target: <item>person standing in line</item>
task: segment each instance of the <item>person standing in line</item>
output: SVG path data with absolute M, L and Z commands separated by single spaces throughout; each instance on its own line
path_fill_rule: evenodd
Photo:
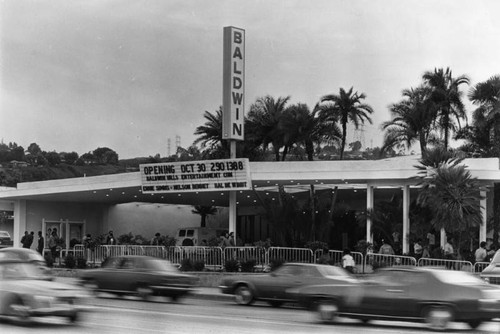
M 28 237 L 28 231 L 25 231 L 23 236 L 20 241 L 20 244 L 21 242 L 23 248 L 28 248 L 27 245 L 28 239 L 27 241 Z
M 382 241 L 382 245 L 379 250 L 379 254 L 389 255 L 393 255 L 395 254 L 393 249 L 391 245 L 389 245 L 383 238 Z
M 153 238 L 152 239 L 150 243 L 152 245 L 158 246 L 161 245 L 161 234 L 157 232 Z
M 116 240 L 113 234 L 113 231 L 109 231 L 106 241 L 106 244 L 109 245 L 116 245 Z
M 43 255 L 43 252 L 45 245 L 44 237 L 43 236 L 42 231 L 38 231 L 38 238 L 37 251 L 41 254 Z
M 418 260 L 422 257 L 423 249 L 422 245 L 421 244 L 421 240 L 420 238 L 415 242 L 414 247 L 414 252 L 416 260 Z
M 486 247 L 486 243 L 487 242 L 483 241 L 480 243 L 480 247 L 475 251 L 475 262 L 484 262 L 485 259 L 487 255 Z
M 347 249 L 344 249 L 342 260 L 342 267 L 351 273 L 354 273 L 355 263 L 355 262 L 351 254 L 350 249 L 346 248 Z
M 31 248 L 32 245 L 34 240 L 34 231 L 31 231 L 29 235 L 28 234 L 27 243 L 27 248 Z

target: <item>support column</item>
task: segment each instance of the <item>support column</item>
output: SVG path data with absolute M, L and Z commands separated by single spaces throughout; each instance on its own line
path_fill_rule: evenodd
M 402 248 L 403 254 L 408 254 L 410 250 L 409 240 L 410 226 L 409 212 L 410 204 L 410 189 L 409 185 L 405 185 L 403 188 L 403 238 L 402 242 L 403 242 Z
M 13 241 L 13 247 L 22 247 L 19 242 L 27 229 L 27 217 L 26 200 L 16 200 L 14 203 L 14 220 L 13 237 L 12 235 Z
M 440 233 L 440 245 L 441 249 L 443 249 L 445 244 L 447 240 L 446 232 L 444 228 L 441 228 Z
M 482 218 L 482 224 L 479 228 L 479 243 L 483 242 L 481 241 L 486 241 L 487 235 L 487 197 L 486 190 L 481 190 L 480 192 L 481 198 L 480 203 Z
M 237 237 L 236 224 L 237 216 L 237 212 L 236 208 L 237 204 L 236 197 L 237 194 L 236 191 L 229 191 L 229 232 L 233 232 L 234 234 L 234 241 L 236 244 Z M 231 139 L 230 144 L 230 155 L 231 159 L 237 158 L 236 157 L 236 141 Z
M 366 228 L 366 241 L 373 244 L 373 236 L 371 226 L 372 228 L 372 220 L 371 215 L 373 211 L 374 203 L 374 187 L 371 185 L 367 185 L 367 203 L 366 207 L 367 213 Z

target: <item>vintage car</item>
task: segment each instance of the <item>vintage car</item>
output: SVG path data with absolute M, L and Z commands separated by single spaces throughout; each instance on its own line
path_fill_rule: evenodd
M 469 324 L 471 328 L 477 328 L 481 323 L 498 317 L 500 313 L 500 288 L 491 285 L 467 272 L 442 269 L 411 267 L 393 267 L 381 269 L 362 280 L 346 284 L 309 285 L 293 289 L 289 291 L 304 306 L 318 313 L 320 321 L 332 321 L 338 316 L 344 316 L 361 319 L 365 322 L 374 319 L 405 321 L 425 321 L 434 329 L 444 329 L 450 321 L 464 322 Z
M 193 291 L 198 282 L 198 278 L 194 276 L 182 273 L 180 270 L 168 261 L 158 258 L 146 256 L 123 256 L 121 257 L 110 257 L 102 264 L 101 268 L 82 271 L 79 278 L 82 285 L 96 292 L 106 292 L 120 295 L 131 294 L 137 295 L 143 299 L 148 300 L 150 296 L 165 296 L 170 297 L 174 300 Z
M 497 285 L 500 285 L 500 250 L 495 253 L 495 254 L 491 260 L 490 264 L 481 272 L 480 277 L 489 283 Z
M 301 263 L 285 263 L 274 271 L 265 274 L 251 275 L 241 275 L 229 276 L 225 278 L 219 287 L 224 294 L 234 294 L 236 303 L 243 305 L 248 305 L 257 300 L 267 301 L 271 306 L 278 307 L 286 302 L 295 302 L 293 296 L 287 293 L 287 289 L 307 284 L 325 284 L 348 283 L 356 280 L 345 270 L 339 267 L 328 265 Z
M 0 231 L 0 248 L 11 247 L 13 246 L 13 241 L 10 235 L 7 231 Z
M 44 257 L 36 251 L 30 249 L 22 248 L 16 248 L 10 247 L 6 248 L 0 249 L 0 260 L 4 259 L 15 260 L 20 262 L 24 262 L 31 263 L 37 265 L 41 269 L 42 273 L 48 277 L 48 279 L 51 279 L 51 269 L 48 267 Z
M 78 306 L 81 300 L 90 296 L 87 291 L 79 287 L 48 280 L 46 275 L 41 271 L 39 266 L 32 263 L 9 259 L 0 259 L 0 313 L 1 317 L 20 322 L 25 324 L 33 320 L 32 317 L 55 316 L 66 317 L 72 322 L 77 320 L 81 311 L 87 309 L 82 306 Z

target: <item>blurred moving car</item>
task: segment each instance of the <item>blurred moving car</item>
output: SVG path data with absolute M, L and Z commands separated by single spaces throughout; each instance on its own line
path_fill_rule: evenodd
M 41 272 L 38 265 L 31 263 L 10 259 L 0 259 L 0 315 L 5 318 L 21 321 L 23 323 L 29 322 L 31 317 L 54 316 L 66 317 L 72 322 L 76 321 L 82 308 L 78 306 L 78 301 L 89 296 L 88 292 L 79 287 L 47 280 L 45 274 Z
M 329 265 L 312 264 L 304 263 L 286 263 L 275 270 L 267 274 L 253 275 L 240 275 L 230 276 L 224 279 L 220 288 L 223 294 L 234 294 L 236 303 L 243 305 L 248 305 L 252 303 L 256 300 L 264 300 L 274 307 L 278 307 L 287 302 L 293 302 L 296 300 L 287 291 L 287 289 L 307 284 L 325 284 L 346 283 L 356 281 L 348 272 L 341 268 Z
M 134 294 L 146 300 L 151 296 L 166 296 L 176 300 L 180 297 L 192 292 L 198 282 L 198 278 L 194 276 L 182 273 L 179 269 L 166 260 L 147 256 L 125 256 L 121 257 L 111 257 L 106 260 L 99 269 L 93 269 L 82 271 L 80 275 L 81 284 L 94 291 L 108 292 L 121 295 L 126 294 Z
M 52 279 L 51 274 L 51 269 L 48 267 L 44 257 L 36 251 L 30 249 L 22 248 L 16 248 L 10 247 L 6 248 L 0 249 L 0 260 L 5 259 L 13 260 L 21 262 L 31 263 L 37 266 L 41 269 L 41 273 L 47 276 L 46 279 Z
M 361 319 L 365 322 L 371 319 L 406 321 L 425 321 L 434 329 L 444 329 L 450 321 L 464 322 L 473 328 L 477 328 L 481 323 L 498 317 L 500 310 L 500 289 L 487 283 L 467 272 L 437 269 L 413 267 L 409 268 L 393 268 L 381 269 L 367 279 L 348 284 L 311 285 L 297 288 L 290 291 L 299 301 L 303 305 L 318 313 L 320 320 L 325 321 L 333 321 L 336 316 L 344 316 Z
M 493 257 L 489 265 L 481 272 L 480 277 L 490 284 L 500 285 L 500 250 L 498 250 Z
M 0 248 L 11 247 L 13 246 L 13 241 L 10 235 L 7 231 L 0 231 Z

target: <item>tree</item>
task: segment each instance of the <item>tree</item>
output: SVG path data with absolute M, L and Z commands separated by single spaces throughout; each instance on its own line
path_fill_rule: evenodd
M 435 115 L 441 131 L 443 132 L 444 138 L 444 146 L 447 150 L 449 141 L 450 133 L 456 131 L 457 129 L 451 117 L 454 116 L 458 123 L 458 127 L 460 128 L 460 120 L 466 117 L 464 105 L 462 101 L 462 93 L 459 89 L 460 85 L 465 84 L 469 84 L 469 80 L 467 76 L 463 75 L 456 78 L 452 77 L 452 72 L 450 68 L 446 68 L 446 71 L 441 68 L 433 71 L 428 71 L 424 73 L 423 78 L 424 82 L 432 89 L 430 98 L 436 105 L 436 113 Z
M 250 110 L 248 114 L 248 121 L 253 130 L 251 140 L 260 146 L 261 144 L 265 152 L 270 143 L 272 145 L 276 161 L 280 161 L 280 150 L 285 144 L 285 136 L 281 128 L 285 111 L 286 105 L 290 99 L 290 96 L 284 97 L 280 97 L 276 99 L 268 95 L 257 99 L 255 103 L 250 106 Z
M 431 136 L 432 124 L 434 117 L 435 106 L 430 98 L 431 90 L 429 87 L 422 86 L 415 89 L 413 88 L 404 90 L 402 94 L 404 99 L 397 103 L 393 104 L 389 107 L 392 117 L 391 121 L 382 123 L 381 128 L 386 131 L 384 138 L 383 151 L 395 147 L 400 144 L 404 143 L 408 149 L 416 142 L 419 142 L 421 152 L 424 154 L 427 148 L 427 144 Z
M 92 154 L 95 159 L 96 163 L 104 165 L 109 164 L 117 164 L 119 159 L 118 158 L 118 154 L 113 150 L 109 148 L 105 147 L 100 147 L 96 149 L 95 149 Z
M 420 184 L 422 187 L 417 199 L 418 203 L 424 207 L 428 207 L 432 213 L 431 225 L 438 230 L 442 228 L 451 233 L 459 234 L 459 246 L 461 242 L 460 238 L 463 230 L 468 232 L 474 227 L 479 227 L 482 223 L 482 214 L 480 204 L 481 197 L 479 184 L 476 178 L 472 178 L 470 173 L 463 164 L 460 164 L 461 159 L 450 158 L 447 156 L 442 158 L 442 162 L 439 163 L 437 158 L 439 153 L 434 154 L 428 154 L 426 158 L 420 160 L 420 169 L 428 172 L 420 174 Z
M 218 211 L 216 207 L 212 206 L 195 205 L 193 210 L 192 211 L 193 214 L 197 214 L 201 216 L 201 227 L 206 227 L 206 219 L 208 215 L 215 215 Z
M 64 158 L 65 163 L 72 165 L 77 161 L 79 157 L 78 153 L 73 151 L 74 152 L 61 152 L 61 156 L 65 157 Z
M 36 156 L 42 152 L 42 151 L 38 144 L 34 143 L 32 143 L 28 146 L 27 150 L 31 155 Z
M 48 152 L 44 155 L 50 167 L 51 166 L 56 166 L 60 164 L 61 163 L 60 154 L 54 151 L 50 151 L 52 152 Z
M 479 83 L 472 88 L 469 93 L 469 97 L 472 102 L 480 107 L 475 112 L 475 118 L 477 129 L 475 138 L 481 138 L 486 145 L 485 156 L 495 156 L 500 158 L 500 76 L 496 75 L 483 82 Z M 494 188 L 493 213 L 493 233 L 495 246 L 498 247 L 498 237 L 500 230 L 500 183 L 495 183 Z
M 193 144 L 201 143 L 201 148 L 208 151 L 208 155 L 214 158 L 225 158 L 229 157 L 229 145 L 227 140 L 223 139 L 222 132 L 223 115 L 222 106 L 220 106 L 218 110 L 213 114 L 205 110 L 204 117 L 206 120 L 205 124 L 197 127 L 194 134 L 199 136 L 194 142 Z
M 322 119 L 327 122 L 339 122 L 342 128 L 340 151 L 340 160 L 344 159 L 343 158 L 346 142 L 347 130 L 347 123 L 352 122 L 357 130 L 366 120 L 372 125 L 372 121 L 369 115 L 373 113 L 372 107 L 361 102 L 367 97 L 363 93 L 353 92 L 353 86 L 347 92 L 341 87 L 338 94 L 332 94 L 323 96 L 318 104 L 319 114 Z

